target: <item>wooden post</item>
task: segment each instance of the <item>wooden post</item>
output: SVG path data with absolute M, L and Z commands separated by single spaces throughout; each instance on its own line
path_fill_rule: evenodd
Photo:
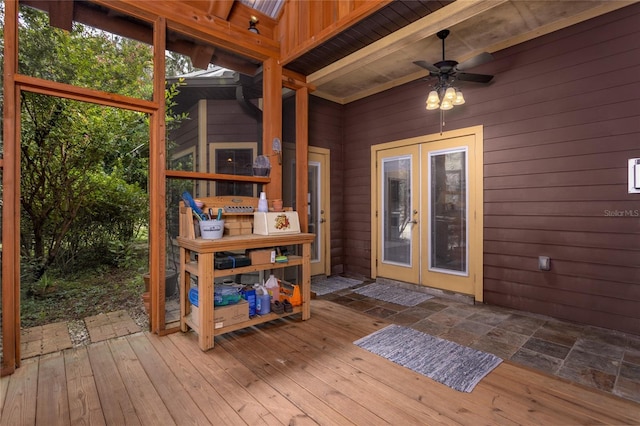
M 166 204 L 166 179 L 165 170 L 166 166 L 165 85 L 166 19 L 161 17 L 155 21 L 153 34 L 154 64 L 153 98 L 158 107 L 151 115 L 150 120 L 149 177 L 148 183 L 149 193 L 149 221 L 150 225 L 149 238 L 150 298 L 151 303 L 150 322 L 151 330 L 157 333 L 163 330 L 165 326 L 165 286 Z
M 301 231 L 308 232 L 308 140 L 308 124 L 309 90 L 306 86 L 296 89 L 296 202 Z
M 302 274 L 301 281 L 301 288 L 303 304 L 302 305 L 302 320 L 308 320 L 311 315 L 311 269 L 310 265 L 311 251 L 311 242 L 302 244 L 302 250 L 303 264 L 301 274 Z
M 271 164 L 270 183 L 265 186 L 268 200 L 282 199 L 282 166 L 278 160 L 278 155 L 274 155 L 273 148 L 273 140 L 277 137 L 282 141 L 282 67 L 275 58 L 271 58 L 264 61 L 263 66 L 264 77 L 263 82 L 264 103 L 263 112 L 263 152 L 269 159 Z
M 215 252 L 202 253 L 198 253 L 198 300 L 199 328 L 198 335 L 199 347 L 204 351 L 213 348 L 215 343 L 214 338 L 215 327 L 214 320 L 214 276 L 213 272 L 214 266 Z
M 18 90 L 15 83 L 15 76 L 17 72 L 18 40 L 17 22 L 18 6 L 17 0 L 7 0 L 5 4 L 4 47 L 4 98 L 3 121 L 4 153 L 2 164 L 3 188 L 2 241 L 2 307 L 3 359 L 1 372 L 3 376 L 13 373 L 20 364 L 20 244 L 19 238 L 20 220 L 20 160 L 19 139 L 20 109 Z

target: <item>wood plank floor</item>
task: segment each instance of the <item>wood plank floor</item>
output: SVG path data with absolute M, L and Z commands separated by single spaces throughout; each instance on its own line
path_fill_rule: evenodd
M 161 337 L 148 333 L 138 333 L 29 359 L 13 375 L 0 379 L 0 425 L 56 425 L 83 424 L 136 425 L 243 424 L 296 425 L 317 424 L 328 425 L 501 424 L 551 425 L 568 424 L 640 424 L 640 404 L 505 362 L 488 375 L 471 393 L 458 392 L 352 345 L 353 341 L 387 325 L 387 323 L 328 301 L 313 300 L 311 320 L 283 319 L 216 338 L 216 347 L 206 353 L 199 350 L 196 336 L 191 333 Z

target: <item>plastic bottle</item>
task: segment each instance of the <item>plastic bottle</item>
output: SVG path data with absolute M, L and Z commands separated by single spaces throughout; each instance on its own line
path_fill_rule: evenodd
M 278 281 L 273 274 L 271 274 L 265 285 L 266 290 L 269 294 L 271 298 L 271 301 L 278 301 L 280 300 L 279 289 L 279 285 Z
M 261 191 L 258 206 L 258 212 L 268 212 L 268 202 L 266 198 L 266 193 Z
M 259 315 L 264 315 L 270 313 L 270 298 L 269 294 L 265 288 L 258 284 L 255 287 L 257 286 L 256 293 L 256 313 Z

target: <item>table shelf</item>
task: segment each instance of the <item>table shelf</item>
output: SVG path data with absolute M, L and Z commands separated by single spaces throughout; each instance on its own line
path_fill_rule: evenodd
M 271 312 L 265 315 L 257 315 L 243 322 L 219 328 L 214 328 L 214 336 L 220 335 L 263 323 L 295 315 L 302 313 L 302 306 L 293 307 L 293 311 L 288 313 L 278 314 Z M 191 317 L 192 313 L 185 317 L 186 324 L 197 333 L 199 333 L 200 325 L 196 325 Z
M 298 314 L 305 320 L 310 319 L 310 268 L 311 246 L 315 235 L 306 233 L 270 236 L 256 235 L 248 235 L 225 237 L 215 240 L 206 240 L 199 238 L 178 237 L 177 241 L 180 247 L 180 267 L 181 277 L 180 284 L 181 330 L 185 332 L 192 328 L 198 335 L 199 345 L 202 351 L 213 348 L 215 336 L 280 318 Z M 214 315 L 215 309 L 213 299 L 216 278 L 232 275 L 284 268 L 293 266 L 301 266 L 300 288 L 302 305 L 293 307 L 292 313 L 258 315 L 241 322 L 218 328 L 214 327 Z M 214 269 L 215 253 L 219 252 L 261 248 L 269 248 L 290 245 L 301 245 L 302 255 L 288 255 L 288 262 L 265 263 L 227 269 Z M 192 276 L 198 279 L 199 308 L 197 325 L 193 319 L 188 295 Z

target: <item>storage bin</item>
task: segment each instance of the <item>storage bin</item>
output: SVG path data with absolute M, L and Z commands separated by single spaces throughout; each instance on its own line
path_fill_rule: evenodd
M 249 318 L 249 305 L 246 300 L 242 300 L 236 304 L 232 305 L 217 307 L 214 308 L 214 328 L 217 329 L 247 321 Z M 192 305 L 191 308 L 191 321 L 196 327 L 200 327 L 199 320 L 199 307 Z
M 224 306 L 238 303 L 241 299 L 241 286 L 216 285 L 214 291 L 214 306 Z M 191 288 L 189 292 L 189 300 L 192 305 L 198 307 L 199 305 L 198 288 Z
M 214 306 L 224 306 L 238 303 L 241 299 L 241 286 L 215 285 L 214 292 Z
M 252 265 L 257 265 L 271 263 L 275 263 L 276 251 L 272 249 L 266 250 L 253 250 L 248 253 Z
M 224 235 L 234 236 L 237 235 L 250 235 L 252 232 L 252 221 L 231 221 L 227 220 L 229 221 L 225 221 L 224 228 Z
M 293 211 L 288 211 L 284 212 L 254 212 L 254 229 L 253 233 L 259 235 L 274 235 L 300 233 L 300 226 L 297 212 Z
M 214 268 L 219 270 L 226 269 L 236 268 L 250 265 L 251 263 L 250 258 L 243 254 L 239 254 L 230 252 L 219 252 L 215 254 L 214 264 Z

